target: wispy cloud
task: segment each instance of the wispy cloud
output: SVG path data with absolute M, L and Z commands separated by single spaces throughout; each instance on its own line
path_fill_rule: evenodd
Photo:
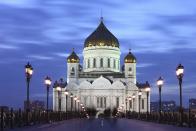
M 53 60 L 54 58 L 55 57 L 41 55 L 30 55 L 27 57 L 31 59 L 42 60 Z
M 0 49 L 11 50 L 16 50 L 21 49 L 17 46 L 11 45 L 6 44 L 8 45 L 2 44 L 0 44 Z
M 35 6 L 38 1 L 39 0 L 0 0 L 0 4 L 12 6 L 17 7 L 24 8 L 26 8 L 29 7 L 27 8 Z
M 71 53 L 72 52 L 68 53 L 54 53 L 54 55 L 61 57 L 65 57 L 65 58 L 69 56 Z M 81 54 L 76 54 L 80 57 L 83 57 L 83 54 L 79 53 Z
M 151 63 L 141 63 L 137 64 L 138 69 L 139 68 L 143 68 L 153 66 L 155 66 L 155 64 Z

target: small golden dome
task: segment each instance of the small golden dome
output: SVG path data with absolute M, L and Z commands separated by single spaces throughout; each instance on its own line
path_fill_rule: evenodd
M 70 63 L 79 63 L 80 60 L 76 53 L 74 52 L 74 48 L 72 52 L 70 55 L 67 59 L 67 62 Z
M 130 50 L 129 51 L 129 52 L 125 58 L 124 59 L 124 63 L 136 63 L 136 59 L 134 55 L 132 54 Z

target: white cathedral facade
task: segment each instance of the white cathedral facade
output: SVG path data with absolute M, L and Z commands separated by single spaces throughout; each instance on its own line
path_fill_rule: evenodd
M 122 111 L 129 110 L 138 112 L 140 107 L 140 112 L 145 112 L 150 109 L 150 98 L 147 99 L 146 88 L 149 84 L 147 82 L 143 84 L 138 84 L 136 77 L 136 59 L 134 55 L 129 51 L 125 57 L 123 62 L 120 61 L 121 56 L 120 45 L 118 39 L 105 27 L 102 18 L 100 23 L 94 32 L 88 36 L 84 43 L 83 56 L 83 61 L 82 66 L 80 65 L 81 61 L 73 49 L 73 51 L 67 59 L 67 85 L 66 83 L 60 92 L 54 85 L 53 92 L 53 111 L 67 111 L 65 110 L 71 111 L 71 105 L 74 111 L 75 105 L 78 109 L 78 103 L 76 106 L 74 103 L 73 97 L 77 97 L 82 104 L 83 104 L 85 108 L 93 108 L 99 111 L 103 111 L 106 109 L 112 109 L 121 107 Z M 66 97 L 65 90 L 69 92 L 69 97 L 67 97 L 67 106 L 66 103 Z M 70 94 L 74 94 L 71 99 Z M 139 100 L 139 91 L 141 95 Z M 121 64 L 123 65 L 121 68 Z

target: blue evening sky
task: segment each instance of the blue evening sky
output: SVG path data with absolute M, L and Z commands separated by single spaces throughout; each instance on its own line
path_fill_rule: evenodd
M 102 10 L 105 24 L 112 33 L 119 39 L 121 51 L 121 64 L 123 64 L 123 59 L 130 47 L 137 58 L 137 81 L 142 82 L 149 81 L 152 87 L 151 100 L 156 102 L 158 91 L 156 85 L 156 81 L 160 75 L 164 78 L 163 96 L 163 100 L 174 100 L 179 101 L 179 93 L 178 82 L 175 75 L 176 66 L 180 63 L 184 64 L 185 72 L 183 84 L 183 102 L 187 105 L 189 98 L 196 97 L 196 60 L 196 0 L 0 0 L 0 90 L 0 105 L 6 105 L 18 108 L 23 106 L 23 100 L 26 99 L 26 87 L 24 71 L 24 66 L 29 60 L 34 68 L 34 72 L 30 89 L 30 98 L 34 100 L 45 100 L 46 93 L 46 89 L 43 82 L 44 77 L 47 75 L 51 76 L 53 81 L 66 77 L 66 58 L 74 47 L 77 53 L 81 58 L 85 38 L 97 27 L 100 21 L 101 11 Z

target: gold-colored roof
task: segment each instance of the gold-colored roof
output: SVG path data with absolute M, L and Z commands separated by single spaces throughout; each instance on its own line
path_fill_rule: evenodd
M 125 58 L 124 59 L 124 63 L 136 63 L 136 58 L 131 52 L 130 50 L 129 52 Z
M 75 54 L 74 49 L 70 55 L 69 57 L 68 55 L 67 62 L 70 63 L 79 63 L 80 60 L 76 53 Z
M 84 44 L 84 49 L 85 47 L 98 46 L 107 46 L 118 47 L 119 49 L 119 43 L 117 38 L 108 30 L 104 24 L 102 18 L 101 21 L 99 25 L 93 33 L 87 37 Z

